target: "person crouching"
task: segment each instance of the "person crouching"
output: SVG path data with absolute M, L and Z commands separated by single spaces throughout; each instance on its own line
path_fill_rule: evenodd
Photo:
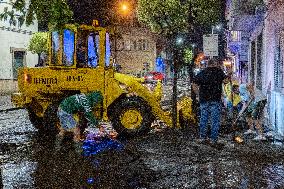
M 82 93 L 73 95 L 66 98 L 60 103 L 57 114 L 60 122 L 61 127 L 60 128 L 59 137 L 64 137 L 64 135 L 68 132 L 72 132 L 73 134 L 73 140 L 74 142 L 78 142 L 80 141 L 81 131 L 78 121 L 74 118 L 74 114 L 78 113 L 82 113 L 88 122 L 87 126 L 88 125 L 92 127 L 98 127 L 102 133 L 104 132 L 104 128 L 101 126 L 99 126 L 97 118 L 94 115 L 92 111 L 93 107 L 94 107 L 102 102 L 103 98 L 101 92 L 97 91 L 93 92 L 91 92 L 86 94 Z

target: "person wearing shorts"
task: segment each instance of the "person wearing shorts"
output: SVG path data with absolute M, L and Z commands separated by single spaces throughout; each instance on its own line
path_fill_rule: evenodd
M 255 134 L 256 132 L 254 129 L 254 125 L 257 130 L 258 135 L 252 140 L 266 140 L 266 138 L 263 134 L 262 122 L 264 113 L 264 108 L 267 102 L 266 96 L 260 90 L 256 88 L 255 90 L 250 89 L 251 93 L 251 97 L 253 100 L 246 110 L 245 115 L 248 121 L 249 126 L 249 130 L 248 130 L 243 134 Z M 254 86 L 250 84 L 249 88 Z
M 60 129 L 59 136 L 63 136 L 68 132 L 73 132 L 74 138 L 73 136 L 73 140 L 76 142 L 80 141 L 80 134 L 81 134 L 79 125 L 78 121 L 74 118 L 74 114 L 78 113 L 82 113 L 87 120 L 89 125 L 91 125 L 94 127 L 98 127 L 98 122 L 92 111 L 93 107 L 97 105 L 102 102 L 103 98 L 101 92 L 97 91 L 86 94 L 82 93 L 73 95 L 66 98 L 60 103 L 57 113 L 57 115 L 59 119 L 61 127 Z M 99 129 L 103 131 L 103 128 L 99 128 Z

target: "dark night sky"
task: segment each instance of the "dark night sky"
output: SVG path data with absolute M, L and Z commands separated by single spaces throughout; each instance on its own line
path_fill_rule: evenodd
M 93 19 L 99 20 L 102 26 L 108 25 L 111 23 L 107 21 L 107 18 L 112 19 L 111 15 L 114 15 L 116 19 L 118 15 L 116 8 L 121 0 L 67 0 L 67 2 L 74 14 L 73 18 L 75 23 L 83 24 L 91 24 Z M 197 24 L 195 27 L 195 33 L 191 37 L 191 43 L 196 43 L 197 47 L 202 48 L 202 35 L 211 32 L 211 26 L 202 26 Z M 223 2 L 223 7 L 220 7 L 220 13 L 223 13 L 221 17 L 220 23 L 223 23 L 223 26 L 226 27 L 225 14 L 225 1 L 221 1 Z M 48 25 L 40 22 L 40 30 L 46 30 Z M 224 52 L 222 52 L 224 48 L 224 42 L 221 38 L 221 56 L 224 56 Z M 134 7 L 138 0 L 127 0 L 127 1 L 132 3 Z
M 121 2 L 121 0 L 68 0 L 68 3 L 70 7 L 74 14 L 74 21 L 77 23 L 82 23 L 91 24 L 92 20 L 95 19 L 99 20 L 103 25 L 107 25 L 110 24 L 108 20 L 113 20 L 113 18 L 116 19 L 119 15 L 117 8 L 118 9 L 119 2 Z M 126 0 L 131 4 L 132 4 L 136 1 L 134 0 Z
M 107 12 L 113 4 L 114 0 L 68 0 L 68 3 L 71 9 L 74 13 L 74 21 L 78 23 L 88 23 L 90 24 L 93 19 L 100 19 L 107 15 Z

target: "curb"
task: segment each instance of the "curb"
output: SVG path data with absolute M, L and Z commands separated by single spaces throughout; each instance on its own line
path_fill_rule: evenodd
M 9 108 L 0 110 L 0 113 L 4 112 L 7 113 L 7 112 L 21 109 L 26 109 L 21 107 L 17 107 L 15 108 Z
M 15 108 L 11 101 L 11 95 L 9 94 L 0 94 L 0 112 L 10 111 L 11 110 L 15 109 Z

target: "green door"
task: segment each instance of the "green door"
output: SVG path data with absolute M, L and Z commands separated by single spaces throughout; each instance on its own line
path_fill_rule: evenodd
M 24 66 L 24 61 L 25 51 L 14 51 L 13 56 L 14 56 L 13 59 L 13 78 L 16 79 L 17 79 L 18 75 L 18 69 Z

